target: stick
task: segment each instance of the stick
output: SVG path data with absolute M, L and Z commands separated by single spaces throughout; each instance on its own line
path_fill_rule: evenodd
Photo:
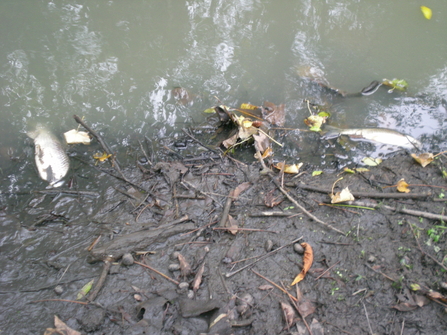
M 227 273 L 225 276 L 228 278 L 236 274 L 249 267 L 250 267 L 259 261 L 264 259 L 270 256 L 274 253 L 288 246 L 297 242 L 303 238 L 303 236 L 301 236 L 301 237 L 280 247 L 261 256 L 256 260 L 251 263 L 246 265 L 239 269 L 232 272 Z
M 363 301 L 362 300 L 362 304 L 364 308 L 367 321 L 368 325 L 371 335 L 375 335 L 374 334 L 372 330 L 368 314 L 366 308 L 366 307 Z
M 227 225 L 227 224 L 229 213 L 233 199 L 234 191 L 232 190 L 230 190 L 229 194 L 225 203 L 221 219 L 219 225 L 221 227 L 226 227 Z
M 190 134 L 189 135 L 188 131 L 184 128 L 181 130 L 189 137 L 194 141 L 204 148 L 214 153 L 219 154 L 219 151 L 213 149 L 208 147 L 205 145 L 200 141 L 194 137 Z
M 147 268 L 160 275 L 166 279 L 177 285 L 179 285 L 179 282 L 173 279 L 159 271 L 146 264 L 135 261 L 134 262 L 134 263 L 146 268 Z
M 373 193 L 365 192 L 358 192 L 350 191 L 355 197 L 376 198 L 404 199 L 410 199 L 425 198 L 432 195 L 432 192 L 412 193 L 385 193 L 371 192 Z M 321 193 L 330 194 L 331 190 L 330 189 L 312 186 L 301 184 L 293 185 L 302 189 Z
M 125 180 L 127 180 L 123 174 L 120 167 L 119 163 L 116 158 L 114 153 L 113 152 L 107 144 L 102 138 L 102 137 L 89 127 L 79 116 L 75 115 L 73 116 L 75 120 L 75 121 L 83 126 L 100 144 L 105 152 L 109 155 L 111 155 L 112 162 L 112 166 L 122 175 Z
M 96 284 L 94 289 L 90 293 L 87 299 L 90 302 L 94 301 L 99 293 L 99 292 L 103 286 L 106 279 L 109 271 L 112 264 L 112 261 L 109 259 L 105 259 L 104 262 L 104 266 L 100 276 L 97 283 Z
M 436 214 L 425 212 L 414 210 L 407 209 L 403 208 L 397 208 L 385 205 L 382 205 L 374 203 L 356 201 L 352 204 L 363 206 L 376 208 L 382 208 L 396 212 L 396 211 L 402 213 L 420 217 L 422 217 L 435 220 L 447 221 L 447 217 L 446 215 Z

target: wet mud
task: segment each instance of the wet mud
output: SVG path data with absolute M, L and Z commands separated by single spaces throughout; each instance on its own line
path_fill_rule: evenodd
M 312 177 L 312 167 L 304 165 L 300 176 L 263 173 L 258 161 L 248 164 L 209 151 L 200 156 L 182 160 L 175 156 L 157 163 L 137 159 L 137 165 L 122 169 L 125 181 L 108 163 L 96 167 L 79 162 L 73 167 L 78 176 L 77 188 L 28 194 L 26 204 L 10 204 L 2 209 L 0 219 L 2 234 L 0 328 L 6 334 L 51 334 L 56 314 L 67 327 L 85 334 L 315 334 L 440 334 L 446 331 L 445 271 L 446 241 L 444 221 L 435 217 L 445 214 L 443 167 L 446 159 L 442 156 L 424 169 L 404 152 L 365 172 L 352 174 L 344 173 L 333 192 L 348 187 L 362 205 L 347 207 L 331 205 L 329 195 L 334 183 L 342 175 L 325 173 Z M 295 286 L 289 286 L 302 268 L 303 256 L 300 243 L 308 243 L 313 249 L 313 263 L 305 278 Z M 403 177 L 410 185 L 411 193 L 399 193 L 394 186 Z M 92 288 L 83 296 L 78 297 L 81 289 L 94 278 Z M 298 207 L 280 189 L 278 185 L 302 207 Z

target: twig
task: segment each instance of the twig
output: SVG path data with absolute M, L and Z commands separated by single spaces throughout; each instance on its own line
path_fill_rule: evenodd
M 366 308 L 366 307 L 363 301 L 362 300 L 362 305 L 363 305 L 367 321 L 368 325 L 371 335 L 375 335 L 374 334 L 372 330 L 368 314 Z
M 412 193 L 395 193 L 363 192 L 356 192 L 349 190 L 355 197 L 376 198 L 404 199 L 410 199 L 425 198 L 432 195 L 432 192 Z M 328 194 L 332 193 L 330 189 L 320 187 L 305 185 L 301 183 L 293 185 L 301 189 L 322 193 Z
M 100 144 L 105 152 L 109 155 L 111 155 L 112 165 L 124 179 L 125 180 L 127 181 L 126 177 L 123 174 L 118 161 L 114 153 L 100 135 L 98 134 L 85 123 L 79 116 L 75 115 L 73 116 L 75 120 L 75 121 L 83 126 Z
M 189 137 L 194 141 L 204 148 L 208 150 L 213 152 L 214 153 L 219 154 L 219 151 L 216 150 L 208 147 L 208 146 L 205 145 L 200 141 L 190 134 L 189 133 L 184 127 L 182 130 L 188 137 Z
M 225 276 L 228 278 L 240 272 L 249 267 L 250 267 L 259 261 L 264 259 L 268 257 L 274 253 L 288 246 L 297 242 L 303 238 L 302 235 L 301 237 L 280 247 L 263 255 L 262 255 L 256 260 L 251 263 L 246 265 L 239 269 L 232 272 L 227 273 Z
M 79 195 L 96 197 L 100 196 L 98 195 L 100 194 L 96 192 L 84 191 L 80 191 L 68 190 L 58 189 L 56 190 L 43 190 L 33 191 L 33 193 L 46 194 L 60 194 Z
M 177 285 L 179 285 L 179 282 L 173 279 L 159 271 L 153 268 L 146 264 L 135 261 L 134 262 L 134 263 L 149 269 L 165 278 L 166 279 Z
M 233 199 L 234 191 L 232 190 L 230 190 L 230 192 L 226 200 L 222 213 L 221 219 L 219 223 L 219 226 L 222 227 L 226 227 L 227 225 L 229 213 Z
M 429 219 L 447 221 L 447 217 L 446 215 L 436 214 L 425 212 L 414 210 L 407 209 L 403 208 L 397 208 L 385 205 L 366 202 L 356 201 L 352 204 L 363 206 L 376 208 L 382 208 L 396 212 L 400 212 L 402 213 L 420 217 L 428 218 Z
M 378 270 L 376 270 L 368 265 L 366 264 L 365 264 L 368 268 L 379 274 L 380 274 L 386 278 L 393 282 L 396 282 L 396 280 L 394 280 L 394 279 L 390 277 Z
M 341 262 L 339 261 L 341 260 L 339 260 L 327 269 L 320 275 L 316 278 L 314 279 L 317 280 L 319 279 L 328 272 L 336 265 Z
M 272 281 L 255 271 L 256 270 L 251 269 L 252 272 L 261 278 L 265 280 L 280 290 L 287 295 L 294 301 L 298 301 L 297 299 L 284 289 Z
M 144 155 L 148 162 L 151 166 L 153 165 L 146 152 L 144 149 L 142 144 L 141 141 L 138 140 L 140 147 Z
M 275 231 L 271 231 L 266 229 L 245 228 L 241 228 L 225 227 L 216 227 L 212 229 L 215 230 L 223 230 L 246 231 L 261 232 L 265 232 L 278 234 L 280 232 Z
M 87 298 L 87 300 L 91 302 L 95 300 L 100 291 L 103 286 L 106 279 L 109 271 L 112 264 L 112 261 L 109 259 L 105 259 L 104 262 L 104 266 L 100 276 L 94 288 L 90 293 Z
M 32 301 L 29 303 L 34 303 L 50 301 L 68 302 L 84 305 L 89 305 L 90 303 L 88 302 L 76 301 L 64 299 L 41 299 L 43 300 L 38 300 Z
M 260 163 L 263 168 L 262 172 L 261 173 L 263 172 L 268 174 L 275 185 L 288 199 L 306 215 L 313 220 L 323 225 L 328 228 L 333 230 L 343 235 L 347 235 L 345 233 L 329 224 L 319 219 L 308 211 L 302 206 L 286 191 L 285 190 L 274 177 L 271 170 L 267 168 L 264 162 L 261 154 L 259 150 L 257 148 L 256 151 L 256 156 Z

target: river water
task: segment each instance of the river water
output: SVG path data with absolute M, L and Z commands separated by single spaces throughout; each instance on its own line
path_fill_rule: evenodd
M 41 121 L 59 135 L 75 127 L 72 114 L 82 116 L 108 139 L 114 150 L 126 148 L 138 135 L 156 138 L 174 136 L 185 125 L 198 124 L 206 119 L 203 110 L 218 103 L 215 97 L 228 106 L 236 107 L 245 102 L 259 105 L 266 101 L 286 105 L 287 125 L 292 128 L 305 128 L 303 121 L 307 114 L 303 99 L 332 106 L 335 120 L 345 127 L 379 126 L 400 130 L 422 140 L 426 149 L 437 150 L 444 148 L 446 111 L 444 98 L 447 94 L 447 44 L 445 40 L 447 3 L 433 0 L 424 4 L 433 9 L 433 17 L 430 21 L 423 17 L 417 1 L 393 2 L 383 0 L 372 3 L 357 1 L 257 1 L 253 0 L 223 1 L 99 1 L 44 1 L 24 2 L 7 0 L 0 3 L 0 11 L 2 31 L 0 57 L 0 102 L 2 114 L 0 159 L 5 185 L 12 189 L 20 186 L 20 180 L 29 174 L 36 180 L 27 132 Z M 399 78 L 406 80 L 409 85 L 407 94 L 389 93 L 383 88 L 370 97 L 335 100 L 319 87 L 298 77 L 303 69 L 323 76 L 332 86 L 348 92 L 357 92 L 374 80 Z M 305 160 L 307 154 L 305 142 L 292 141 L 284 153 Z M 190 98 L 185 105 L 178 102 L 171 92 L 174 87 L 186 88 Z M 319 157 L 324 153 L 312 152 Z
M 329 157 L 343 158 L 343 151 L 327 154 L 329 146 L 319 140 L 319 134 L 305 132 L 304 119 L 309 115 L 304 99 L 329 106 L 334 124 L 346 127 L 388 127 L 411 135 L 421 141 L 425 150 L 438 151 L 446 149 L 447 49 L 445 34 L 447 30 L 447 1 L 426 0 L 424 4 L 433 10 L 432 20 L 424 19 L 417 1 L 300 0 L 296 1 L 276 0 L 211 0 L 53 1 L 30 1 L 2 0 L 0 4 L 1 47 L 0 52 L 0 104 L 1 108 L 0 139 L 2 250 L 9 256 L 1 259 L 3 292 L 34 284 L 29 282 L 37 270 L 34 262 L 53 249 L 70 251 L 90 239 L 87 221 L 56 241 L 44 231 L 33 233 L 25 228 L 47 209 L 27 202 L 52 201 L 24 197 L 20 192 L 46 188 L 47 184 L 39 179 L 35 169 L 33 147 L 26 135 L 39 121 L 61 137 L 63 132 L 77 127 L 72 115 L 82 116 L 117 151 L 125 154 L 138 148 L 138 141 L 146 137 L 156 142 L 180 137 L 185 126 L 198 126 L 207 120 L 204 110 L 221 102 L 227 106 L 238 107 L 242 102 L 260 105 L 265 101 L 286 105 L 286 127 L 298 130 L 285 130 L 277 134 L 286 145 L 283 150 L 276 147 L 275 155 L 332 167 Z M 350 93 L 358 92 L 373 80 L 403 78 L 408 84 L 408 91 L 388 93 L 384 86 L 371 96 L 348 98 L 339 97 L 301 76 L 310 72 L 324 78 L 331 86 Z M 52 204 L 72 218 L 84 215 L 71 201 L 58 198 Z M 85 151 L 84 160 L 101 149 L 94 144 L 90 147 L 77 147 L 78 154 Z M 188 91 L 188 99 L 178 100 L 172 90 L 179 86 Z M 80 178 L 81 187 L 97 191 L 102 186 Z M 8 310 L 17 298 L 11 293 L 2 311 Z M 252 151 L 246 154 L 242 148 L 237 158 L 252 160 Z M 32 312 L 38 321 L 39 309 Z M 80 163 L 74 163 L 72 169 L 79 169 Z

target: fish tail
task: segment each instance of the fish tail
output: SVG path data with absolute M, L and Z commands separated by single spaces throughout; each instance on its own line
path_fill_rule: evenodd
M 330 139 L 335 138 L 341 135 L 341 131 L 343 131 L 339 128 L 327 125 L 326 125 L 322 131 L 321 136 L 322 134 L 322 138 L 326 139 Z

